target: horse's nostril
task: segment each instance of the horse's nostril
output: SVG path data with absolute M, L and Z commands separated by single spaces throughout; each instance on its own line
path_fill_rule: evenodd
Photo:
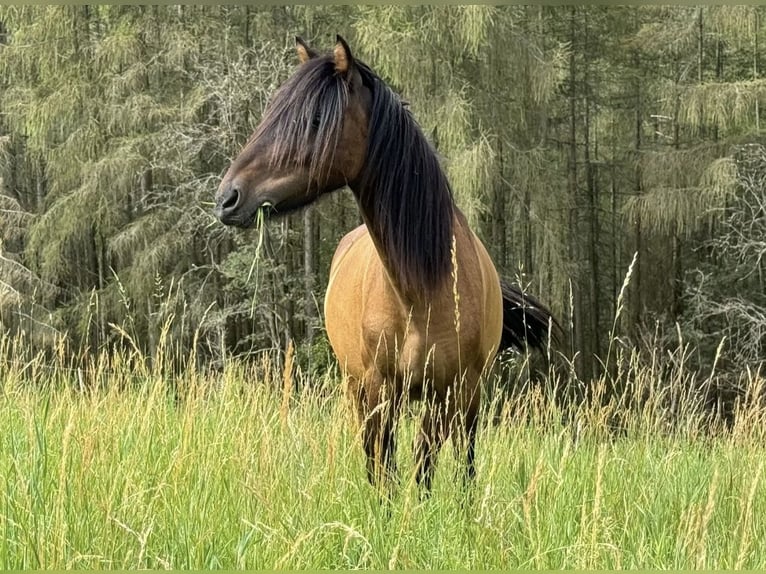
M 222 208 L 227 211 L 235 208 L 239 201 L 240 196 L 239 191 L 235 188 L 231 188 L 227 193 L 222 204 Z

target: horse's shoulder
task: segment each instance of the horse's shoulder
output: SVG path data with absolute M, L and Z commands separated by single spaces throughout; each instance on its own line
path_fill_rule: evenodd
M 340 241 L 337 247 L 333 258 L 333 262 L 339 260 L 350 248 L 355 242 L 367 232 L 366 224 L 362 224 L 345 235 Z

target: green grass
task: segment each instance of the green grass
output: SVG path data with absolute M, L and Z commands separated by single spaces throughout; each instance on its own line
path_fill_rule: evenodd
M 163 377 L 126 366 L 117 373 L 89 374 L 102 383 L 97 390 L 80 390 L 78 373 L 40 368 L 36 363 L 0 369 L 0 562 L 3 569 L 40 568 L 408 568 L 766 568 L 766 495 L 762 470 L 766 455 L 761 412 L 746 413 L 731 433 L 709 436 L 690 423 L 673 432 L 658 433 L 654 411 L 630 413 L 622 435 L 606 433 L 599 410 L 579 413 L 577 440 L 572 425 L 564 426 L 553 408 L 539 397 L 525 396 L 494 425 L 484 423 L 478 441 L 476 485 L 469 498 L 463 490 L 450 442 L 440 457 L 432 498 L 420 501 L 411 479 L 414 418 L 405 416 L 400 432 L 399 465 L 403 483 L 391 504 L 381 504 L 367 481 L 357 427 L 340 390 L 297 394 L 284 403 L 280 376 L 264 383 L 253 370 L 232 363 L 225 375 L 193 373 L 181 378 L 182 399 L 176 402 Z

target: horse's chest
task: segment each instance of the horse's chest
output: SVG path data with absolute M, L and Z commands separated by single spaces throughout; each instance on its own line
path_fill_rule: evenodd
M 454 371 L 457 363 L 458 346 L 448 337 L 436 336 L 425 326 L 409 317 L 405 319 L 395 321 L 390 318 L 365 322 L 363 333 L 363 344 L 368 365 L 372 365 L 385 376 L 393 376 L 399 379 L 406 379 L 414 385 L 421 383 L 425 378 L 443 377 L 446 372 Z

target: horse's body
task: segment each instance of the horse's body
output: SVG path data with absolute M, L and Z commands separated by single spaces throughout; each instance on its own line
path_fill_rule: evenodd
M 425 399 L 426 413 L 417 439 L 418 481 L 430 487 L 435 455 L 449 434 L 465 450 L 468 477 L 474 474 L 473 457 L 482 378 L 500 346 L 542 345 L 551 315 L 544 308 L 514 288 L 502 284 L 486 250 L 454 203 L 448 181 L 433 151 L 402 101 L 365 65 L 353 59 L 345 42 L 340 37 L 332 55 L 319 56 L 298 39 L 298 50 L 303 66 L 279 91 L 258 129 L 222 181 L 215 210 L 223 222 L 248 226 L 260 208 L 281 214 L 298 208 L 347 183 L 356 197 L 364 223 L 342 239 L 333 258 L 325 302 L 325 322 L 330 343 L 339 361 L 362 422 L 369 477 L 372 482 L 392 475 L 396 417 L 404 400 Z
M 401 380 L 409 376 L 409 385 L 413 393 L 422 387 L 427 372 L 435 384 L 454 378 L 465 367 L 481 372 L 495 355 L 499 345 L 502 327 L 502 301 L 498 275 L 482 243 L 465 224 L 463 217 L 457 215 L 455 232 L 457 283 L 447 281 L 425 301 L 413 301 L 402 296 L 390 272 L 377 255 L 375 246 L 365 225 L 361 225 L 343 238 L 332 261 L 325 301 L 325 319 L 328 336 L 339 361 L 348 374 L 360 380 L 370 368 Z M 443 385 L 436 384 L 434 390 L 441 395 L 446 391 Z
M 427 384 L 427 411 L 422 430 L 417 439 L 418 459 L 429 461 L 453 425 L 461 425 L 474 436 L 480 399 L 479 379 L 496 354 L 500 341 L 503 323 L 502 300 L 498 275 L 486 250 L 458 212 L 455 217 L 455 276 L 446 280 L 424 300 L 406 297 L 397 286 L 396 279 L 381 258 L 365 225 L 360 226 L 344 237 L 333 258 L 325 301 L 325 321 L 329 340 L 346 376 L 350 394 L 356 400 L 360 417 L 365 425 L 365 441 L 371 476 L 375 473 L 374 462 L 379 459 L 387 463 L 389 473 L 393 468 L 394 424 L 401 399 L 422 399 Z M 419 478 L 430 482 L 431 464 L 420 469 Z

